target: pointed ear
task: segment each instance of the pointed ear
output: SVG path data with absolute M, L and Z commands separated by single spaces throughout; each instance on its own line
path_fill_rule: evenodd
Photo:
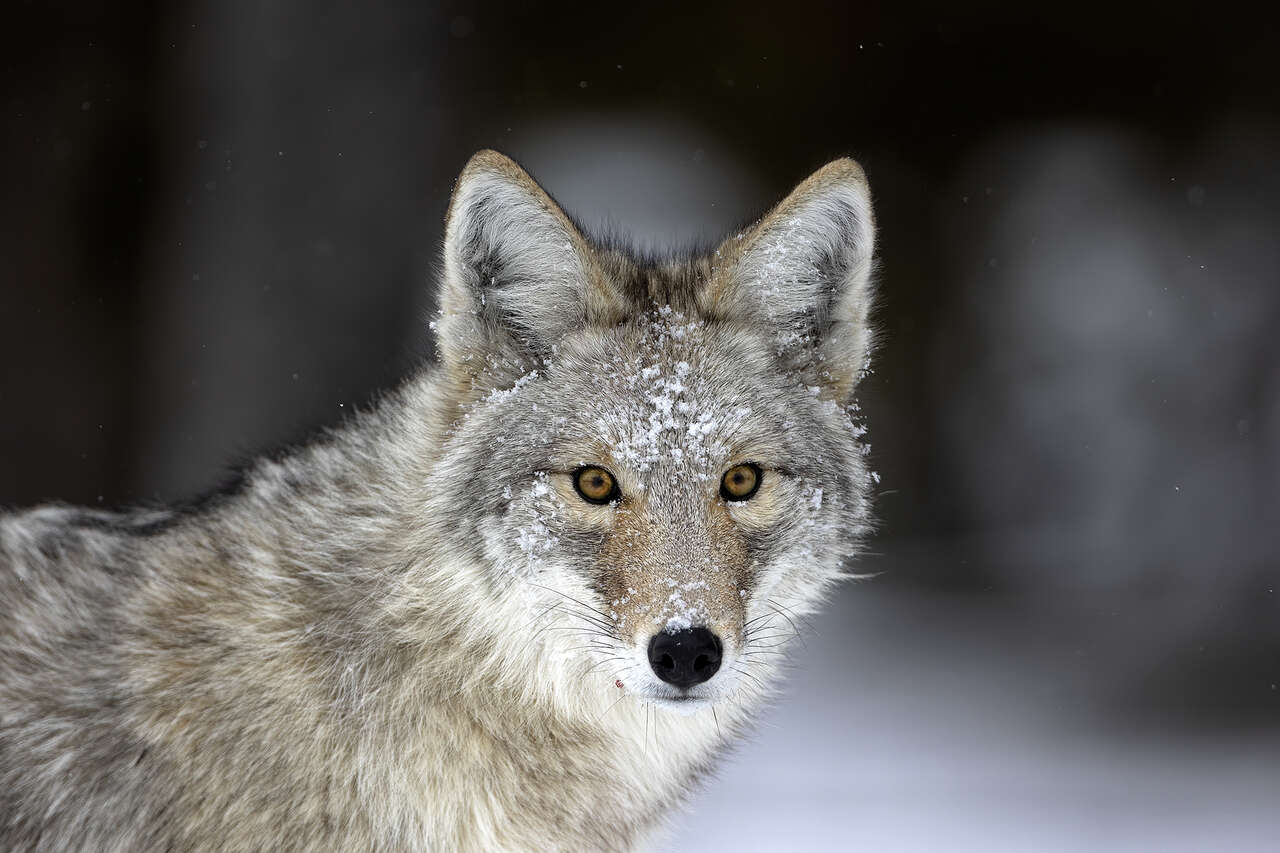
M 552 346 L 566 333 L 590 323 L 607 321 L 621 310 L 619 300 L 601 274 L 593 251 L 558 205 L 514 161 L 494 151 L 481 151 L 472 157 L 456 182 L 447 217 L 444 251 L 444 273 L 439 299 L 438 343 L 443 362 L 457 379 L 491 386 L 514 380 L 551 353 Z
M 847 401 L 866 366 L 873 338 L 868 323 L 872 299 L 872 275 L 875 232 L 869 188 L 862 168 L 847 157 L 828 164 L 808 178 L 749 230 L 725 241 L 717 251 L 713 272 L 702 300 L 709 313 L 753 322 L 767 329 L 786 368 L 798 372 L 832 398 Z

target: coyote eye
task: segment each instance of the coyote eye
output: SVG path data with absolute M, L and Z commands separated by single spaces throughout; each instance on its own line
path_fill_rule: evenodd
M 756 492 L 762 479 L 760 468 L 753 463 L 744 463 L 733 467 L 723 475 L 720 487 L 720 496 L 727 501 L 744 501 L 752 497 Z
M 618 498 L 619 491 L 614 478 L 612 474 L 603 468 L 592 466 L 587 466 L 577 470 L 574 476 L 574 485 L 580 496 L 589 503 L 600 505 L 606 504 Z

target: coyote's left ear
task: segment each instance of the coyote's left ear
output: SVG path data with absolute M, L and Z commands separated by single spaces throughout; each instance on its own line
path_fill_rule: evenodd
M 875 232 L 869 188 L 862 168 L 848 158 L 833 161 L 806 179 L 793 192 L 750 229 L 725 241 L 717 251 L 713 273 L 702 299 L 709 313 L 751 321 L 766 328 L 784 365 L 824 391 L 824 396 L 847 400 L 867 364 L 872 336 L 868 323 L 872 299 L 872 274 Z
M 517 163 L 494 151 L 481 151 L 472 157 L 456 182 L 447 218 L 444 251 L 444 274 L 439 296 L 438 343 L 443 362 L 454 379 L 474 387 L 508 385 L 549 356 L 559 338 L 590 324 L 614 322 L 624 309 L 601 275 L 594 251 L 551 197 Z

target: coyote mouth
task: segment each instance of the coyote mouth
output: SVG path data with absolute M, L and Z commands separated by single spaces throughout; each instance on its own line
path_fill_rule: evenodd
M 673 690 L 665 685 L 646 685 L 633 689 L 633 694 L 643 702 L 665 709 L 685 713 L 690 713 L 705 707 L 716 705 L 727 697 L 721 690 Z
M 660 708 L 682 714 L 691 714 L 701 709 L 715 704 L 715 700 L 707 697 L 690 695 L 680 696 L 642 695 L 645 700 Z

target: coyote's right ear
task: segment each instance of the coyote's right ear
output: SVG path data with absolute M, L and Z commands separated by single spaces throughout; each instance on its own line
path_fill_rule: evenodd
M 438 343 L 443 362 L 456 380 L 491 387 L 509 384 L 550 355 L 553 345 L 568 332 L 592 323 L 613 321 L 625 309 L 600 275 L 594 252 L 559 206 L 514 161 L 494 151 L 481 151 L 472 157 L 456 182 L 447 217 Z

